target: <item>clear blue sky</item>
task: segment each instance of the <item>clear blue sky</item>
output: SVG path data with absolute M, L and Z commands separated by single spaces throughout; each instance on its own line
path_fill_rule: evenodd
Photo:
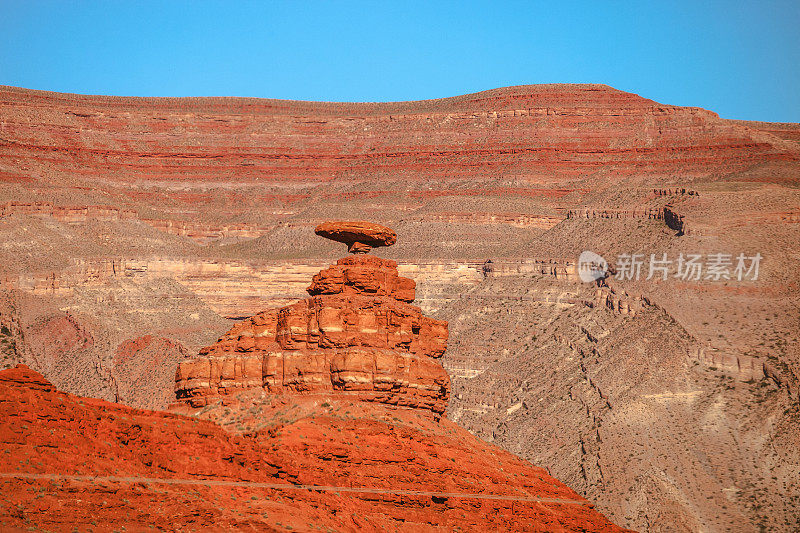
M 603 83 L 668 104 L 702 106 L 728 118 L 800 122 L 800 1 L 770 2 L 705 1 L 625 2 L 483 2 L 464 0 L 456 2 L 223 2 L 73 1 L 0 0 L 0 84 L 63 92 L 145 96 L 182 96 L 215 95 L 338 101 L 381 101 L 437 98 L 510 85 L 561 82 Z

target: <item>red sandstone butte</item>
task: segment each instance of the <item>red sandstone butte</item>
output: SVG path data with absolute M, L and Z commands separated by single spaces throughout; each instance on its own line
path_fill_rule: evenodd
M 797 400 L 800 371 L 796 330 L 800 137 L 798 125 L 730 121 L 702 109 L 666 105 L 602 85 L 542 85 L 507 88 L 424 102 L 341 104 L 230 98 L 124 98 L 60 94 L 0 87 L 0 240 L 5 246 L 0 277 L 0 361 L 27 361 L 66 391 L 139 403 L 157 389 L 173 400 L 174 366 L 181 357 L 172 339 L 194 349 L 208 344 L 229 326 L 207 308 L 236 319 L 295 300 L 320 263 L 325 246 L 298 247 L 297 236 L 329 216 L 376 217 L 414 237 L 413 245 L 390 251 L 436 290 L 425 300 L 448 324 L 453 337 L 444 364 L 453 369 L 448 415 L 467 429 L 547 468 L 629 527 L 699 530 L 776 529 L 798 522 Z M 318 457 L 305 463 L 323 477 L 332 470 L 388 479 L 402 487 L 446 487 L 451 478 L 420 476 L 419 467 L 448 468 L 430 456 L 450 459 L 476 444 L 446 424 L 432 425 L 441 398 L 422 397 L 403 373 L 391 374 L 392 390 L 377 390 L 368 357 L 341 366 L 290 368 L 289 379 L 241 363 L 259 339 L 236 334 L 229 358 L 203 358 L 208 383 L 193 382 L 197 403 L 214 400 L 195 412 L 185 397 L 180 407 L 246 435 L 298 436 L 288 448 Z M 593 292 L 575 286 L 569 261 L 588 248 L 609 257 L 635 250 L 677 253 L 758 252 L 769 258 L 758 285 L 662 283 Z M 313 282 L 312 299 L 339 297 L 344 336 L 365 313 L 350 295 L 412 304 L 414 287 L 376 267 L 339 261 Z M 223 457 L 174 442 L 186 432 L 158 417 L 134 427 L 104 418 L 97 454 L 114 463 L 140 437 L 188 460 L 244 462 L 230 446 Z M 99 407 L 69 429 L 59 429 L 44 406 L 10 402 L 5 412 L 20 426 L 39 425 L 54 430 L 55 440 L 15 426 L 37 455 L 70 443 L 76 428 L 93 427 Z M 342 350 L 315 345 L 318 307 L 297 313 L 307 348 L 279 350 L 296 355 Z M 220 515 L 172 493 L 194 516 L 178 508 L 176 524 L 208 529 Z M 441 502 L 395 499 L 407 529 L 421 528 L 409 512 L 441 511 Z M 20 484 L 7 486 L 22 510 L 0 507 L 0 514 L 26 512 L 59 499 L 37 499 Z M 151 493 L 119 508 L 132 515 L 167 503 Z M 483 486 L 499 465 L 451 471 Z M 463 452 L 463 461 L 490 461 L 496 449 Z M 97 509 L 73 506 L 59 515 L 79 520 Z M 484 530 L 501 525 L 452 520 L 449 525 Z M 154 469 L 176 468 L 174 458 L 150 457 Z M 247 394 L 262 403 L 240 410 L 233 403 Z M 485 278 L 480 266 L 487 257 L 494 261 Z M 406 428 L 427 427 L 427 440 Z M 384 426 L 365 423 L 382 412 Z M 356 529 L 346 518 L 335 529 Z M 165 341 L 139 342 L 148 333 Z M 348 432 L 324 442 L 338 427 Z M 448 296 L 469 289 L 469 299 Z M 313 382 L 328 375 L 330 388 Z M 308 428 L 321 431 L 307 443 Z M 109 517 L 96 498 L 98 516 Z M 90 452 L 77 450 L 78 465 Z M 54 465 L 74 460 L 64 453 Z M 76 323 L 62 320 L 66 308 Z
M 272 393 L 312 393 L 336 391 L 356 399 L 422 409 L 438 417 L 445 411 L 449 397 L 450 385 L 449 376 L 437 360 L 446 351 L 448 332 L 446 322 L 424 316 L 419 307 L 413 305 L 415 282 L 398 275 L 396 262 L 369 255 L 356 255 L 345 258 L 314 276 L 311 286 L 307 289 L 311 297 L 282 308 L 262 312 L 237 324 L 214 344 L 201 350 L 197 358 L 181 362 L 177 368 L 175 389 L 178 400 L 195 407 L 206 405 L 226 396 L 256 388 Z

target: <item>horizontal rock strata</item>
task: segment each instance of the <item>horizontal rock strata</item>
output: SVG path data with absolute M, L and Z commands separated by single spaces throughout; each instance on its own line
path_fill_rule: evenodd
M 320 103 L 240 98 L 125 98 L 72 95 L 0 87 L 0 109 L 4 109 L 3 136 L 7 141 L 0 152 L 0 163 L 8 167 L 3 181 L 25 183 L 65 174 L 122 183 L 174 181 L 217 181 L 294 180 L 298 175 L 309 181 L 359 180 L 365 173 L 388 173 L 421 182 L 433 179 L 458 179 L 499 173 L 546 182 L 554 175 L 575 176 L 613 168 L 617 175 L 679 171 L 705 175 L 710 167 L 736 169 L 764 161 L 781 161 L 791 157 L 768 142 L 749 136 L 746 129 L 723 120 L 708 110 L 665 105 L 602 85 L 555 85 L 511 87 L 446 99 L 411 102 L 371 104 Z M 36 171 L 46 161 L 47 173 Z

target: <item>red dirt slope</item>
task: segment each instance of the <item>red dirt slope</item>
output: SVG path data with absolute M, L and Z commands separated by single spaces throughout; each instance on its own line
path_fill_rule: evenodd
M 460 526 L 463 530 L 596 531 L 621 531 L 573 491 L 539 469 L 495 447 L 483 443 L 449 421 L 437 423 L 408 410 L 392 409 L 381 405 L 303 398 L 304 403 L 274 401 L 259 418 L 270 422 L 260 431 L 232 435 L 212 422 L 161 412 L 139 410 L 55 391 L 42 376 L 22 365 L 0 372 L 0 495 L 0 524 L 9 529 L 36 527 L 51 530 L 140 530 L 153 526 L 162 530 L 250 529 L 267 530 L 450 530 Z

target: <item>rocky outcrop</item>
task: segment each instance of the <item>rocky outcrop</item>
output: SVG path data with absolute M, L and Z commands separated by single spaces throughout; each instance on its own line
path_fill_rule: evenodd
M 55 392 L 56 388 L 46 379 L 40 374 L 32 370 L 26 365 L 22 364 L 18 364 L 13 368 L 5 369 L 0 372 L 0 387 L 12 387 L 44 392 Z
M 687 234 L 696 235 L 701 233 L 697 231 L 689 231 L 684 220 L 684 215 L 679 214 L 671 204 L 661 207 L 655 207 L 645 206 L 627 209 L 598 209 L 588 208 L 567 210 L 564 218 L 571 219 L 636 219 L 659 220 L 663 221 L 667 227 L 676 231 L 678 236 Z M 787 216 L 785 221 L 791 221 L 791 217 Z M 696 196 L 695 194 L 687 193 L 691 196 Z
M 530 275 L 547 278 L 556 281 L 562 281 L 574 283 L 581 283 L 576 262 L 571 260 L 556 258 L 529 258 L 521 260 L 486 260 L 480 268 L 485 278 L 493 278 L 511 276 Z
M 727 351 L 705 345 L 698 344 L 690 350 L 689 357 L 708 368 L 741 381 L 754 382 L 767 378 L 778 387 L 784 389 L 791 401 L 800 401 L 800 380 L 787 365 L 779 360 L 765 356 L 751 355 Z
M 763 358 L 737 353 L 730 353 L 710 347 L 704 346 L 696 346 L 690 350 L 689 357 L 694 360 L 714 370 L 718 370 L 741 381 L 760 380 L 765 377 L 764 364 Z
M 567 211 L 565 217 L 569 219 L 582 218 L 591 219 L 595 218 L 612 219 L 640 219 L 663 220 L 664 216 L 664 212 L 662 208 L 650 207 L 638 207 L 640 208 L 622 209 L 594 209 L 590 208 L 580 209 L 572 209 Z
M 643 301 L 641 296 L 631 296 L 623 290 L 619 290 L 607 285 L 598 288 L 595 293 L 594 304 L 618 314 L 626 316 L 634 316 L 642 309 Z
M 449 395 L 450 378 L 436 359 L 444 355 L 448 336 L 447 323 L 424 316 L 419 308 L 410 304 L 414 299 L 415 282 L 399 276 L 396 262 L 360 254 L 345 258 L 314 276 L 308 292 L 312 297 L 279 309 L 265 311 L 237 324 L 215 344 L 201 350 L 198 358 L 180 363 L 175 378 L 176 399 L 196 407 L 208 404 L 228 395 L 255 388 L 261 388 L 270 393 L 342 392 L 362 400 L 421 409 L 440 415 L 445 411 Z
M 695 234 L 694 232 L 689 232 L 684 221 L 684 216 L 678 213 L 670 206 L 665 206 L 663 209 L 663 220 L 668 227 L 676 231 L 678 235 Z
M 699 192 L 695 190 L 689 189 L 682 187 L 676 187 L 672 188 L 657 188 L 653 189 L 653 195 L 656 197 L 676 197 L 685 196 L 699 196 Z
M 326 294 L 342 294 L 346 295 L 365 294 L 393 298 L 400 301 L 409 303 L 414 301 L 416 283 L 411 279 L 399 276 L 396 262 L 382 259 L 372 256 L 361 258 L 349 257 L 341 259 L 334 265 L 320 272 L 313 277 L 311 286 L 307 290 L 312 296 Z

